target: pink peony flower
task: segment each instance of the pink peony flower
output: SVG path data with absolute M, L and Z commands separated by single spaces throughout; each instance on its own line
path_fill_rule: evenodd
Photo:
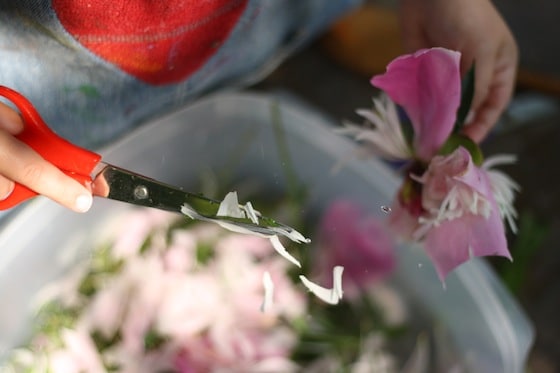
M 425 250 L 433 262 L 442 281 L 449 271 L 474 256 L 497 255 L 511 259 L 507 246 L 503 219 L 507 220 L 514 232 L 516 212 L 513 207 L 514 193 L 519 187 L 503 173 L 490 169 L 497 164 L 511 163 L 512 158 L 505 156 L 492 157 L 480 166 L 474 164 L 472 154 L 463 146 L 468 146 L 471 151 L 477 152 L 477 145 L 465 138 L 455 138 L 456 145 L 450 149 L 447 142 L 452 134 L 461 97 L 460 53 L 441 48 L 431 48 L 397 58 L 388 65 L 386 73 L 372 77 L 371 83 L 385 92 L 391 100 L 375 101 L 375 111 L 362 110 L 357 112 L 370 124 L 366 128 L 349 125 L 345 132 L 366 143 L 378 154 L 388 159 L 409 160 L 408 172 L 392 206 L 390 221 L 391 227 L 402 237 L 423 242 Z M 399 119 L 395 114 L 392 102 L 400 105 L 409 117 L 414 131 L 411 145 L 406 144 Z M 446 144 L 446 155 L 439 154 Z
M 367 287 L 390 274 L 394 270 L 396 262 L 394 248 L 394 242 L 388 231 L 388 227 L 379 219 L 373 216 L 368 216 L 354 203 L 344 200 L 338 200 L 331 204 L 323 216 L 319 226 L 318 248 L 316 254 L 321 283 L 332 283 L 332 268 L 338 265 L 344 267 L 345 280 L 343 284 L 343 292 L 352 299 L 357 296 L 360 290 Z

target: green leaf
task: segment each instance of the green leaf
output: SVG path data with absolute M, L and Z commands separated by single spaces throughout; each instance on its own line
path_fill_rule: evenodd
M 211 244 L 207 243 L 199 243 L 196 248 L 196 254 L 197 262 L 203 265 L 208 264 L 208 262 L 214 257 L 215 251 L 214 253 L 214 248 Z
M 157 349 L 163 345 L 165 343 L 169 341 L 169 338 L 159 333 L 155 330 L 151 329 L 145 334 L 144 339 L 144 347 L 145 351 L 151 351 Z
M 87 276 L 83 278 L 78 287 L 78 293 L 84 296 L 89 297 L 93 296 L 96 293 L 97 289 L 97 284 L 95 274 L 90 273 L 89 272 Z
M 472 157 L 474 165 L 480 166 L 483 162 L 484 158 L 481 150 L 479 146 L 473 141 L 469 137 L 459 134 L 451 134 L 447 141 L 443 144 L 438 153 L 440 155 L 446 155 L 450 154 L 454 151 L 461 146 L 468 150 Z
M 120 331 L 115 332 L 115 333 L 112 337 L 106 338 L 99 330 L 95 330 L 91 333 L 91 337 L 98 351 L 102 352 L 114 346 L 114 345 L 122 340 L 122 335 L 121 337 Z
M 456 133 L 461 130 L 464 124 L 466 118 L 471 108 L 473 98 L 475 90 L 475 68 L 474 63 L 472 67 L 463 78 L 461 82 L 461 100 L 459 108 L 458 108 L 456 121 L 454 125 L 454 132 Z
M 37 320 L 34 326 L 37 334 L 43 334 L 51 338 L 61 344 L 60 335 L 60 330 L 67 328 L 72 329 L 81 311 L 76 308 L 66 307 L 57 300 L 44 304 L 41 308 L 38 315 Z

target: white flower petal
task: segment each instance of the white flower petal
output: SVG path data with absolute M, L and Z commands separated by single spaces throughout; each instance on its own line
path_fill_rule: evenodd
M 261 237 L 269 238 L 273 236 L 284 236 L 297 243 L 308 243 L 312 241 L 308 238 L 304 237 L 300 232 L 290 227 L 281 225 L 277 226 L 258 226 L 252 227 L 249 225 L 240 225 L 235 222 L 208 217 L 201 215 L 185 202 L 181 208 L 181 212 L 185 215 L 194 220 L 198 220 L 212 222 L 217 224 L 228 230 L 239 233 L 253 235 Z M 256 214 L 258 213 L 255 209 L 251 210 Z
M 488 170 L 487 173 L 496 202 L 499 208 L 501 217 L 508 222 L 508 224 L 513 233 L 517 233 L 517 227 L 515 221 L 518 215 L 514 206 L 515 192 L 520 189 L 518 184 L 505 174 L 496 170 Z
M 357 109 L 355 112 L 366 120 L 365 124 L 360 126 L 350 123 L 344 123 L 344 128 L 337 131 L 342 134 L 353 136 L 356 141 L 364 142 L 372 148 L 375 153 L 384 158 L 391 160 L 405 160 L 411 158 L 411 152 L 402 131 L 395 105 L 386 95 L 381 95 L 380 99 L 374 99 L 374 109 Z
M 514 206 L 515 193 L 519 191 L 520 187 L 516 182 L 503 172 L 493 169 L 494 166 L 515 163 L 516 159 L 514 155 L 497 155 L 487 158 L 485 162 L 483 163 L 482 168 L 486 170 L 490 183 L 494 197 L 499 208 L 501 217 L 507 222 L 513 233 L 517 233 L 517 227 L 515 221 L 517 217 L 517 212 Z
M 181 208 L 181 213 L 194 220 L 199 219 L 200 215 L 189 205 L 186 203 L 184 203 Z
M 262 278 L 264 290 L 264 295 L 263 302 L 261 306 L 261 312 L 266 312 L 273 304 L 274 284 L 271 277 L 269 272 L 265 271 L 263 274 L 263 278 Z
M 276 233 L 274 234 L 284 236 L 297 243 L 309 243 L 312 241 L 308 238 L 304 237 L 301 233 L 294 229 L 289 227 L 284 226 L 282 227 L 271 227 L 268 229 Z
M 222 202 L 220 203 L 218 211 L 216 215 L 218 216 L 238 218 L 245 218 L 245 213 L 241 209 L 239 205 L 237 194 L 235 191 L 231 191 L 224 198 Z
M 490 157 L 486 158 L 482 165 L 482 168 L 487 170 L 493 168 L 498 165 L 504 165 L 516 163 L 517 159 L 518 158 L 514 155 L 508 154 L 501 154 L 497 155 L 494 155 Z
M 259 220 L 258 218 L 257 211 L 253 209 L 252 204 L 249 202 L 247 202 L 244 207 L 245 209 L 245 211 L 250 220 L 255 224 L 259 224 Z
M 301 265 L 299 261 L 289 253 L 281 243 L 278 237 L 279 236 L 270 236 L 270 241 L 275 250 L 282 256 L 297 266 L 301 268 Z
M 336 294 L 339 299 L 342 299 L 343 294 L 342 285 L 342 275 L 344 270 L 344 266 L 335 266 L 333 269 L 333 288 Z
M 335 266 L 333 269 L 333 287 L 330 289 L 321 286 L 307 279 L 304 275 L 300 275 L 299 277 L 302 282 L 307 289 L 320 299 L 325 302 L 334 305 L 338 304 L 341 299 L 343 294 L 342 289 L 342 276 L 344 268 L 341 266 Z

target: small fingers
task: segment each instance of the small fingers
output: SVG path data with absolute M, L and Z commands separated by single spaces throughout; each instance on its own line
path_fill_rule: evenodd
M 475 89 L 471 108 L 475 112 L 477 112 L 479 108 L 487 99 L 491 84 L 494 70 L 495 58 L 492 52 L 483 50 L 474 58 L 475 74 Z
M 9 180 L 5 183 L 4 188 L 9 189 L 9 181 L 11 180 L 26 186 L 37 193 L 45 196 L 76 212 L 85 212 L 91 207 L 92 201 L 91 193 L 82 185 L 70 177 L 66 175 L 56 167 L 42 158 L 38 153 L 5 131 L 0 131 L 0 173 L 4 180 Z M 2 181 L 0 178 L 0 188 L 2 188 Z
M 517 68 L 517 51 L 515 43 L 513 41 L 504 46 L 495 60 L 492 61 L 491 80 L 487 85 L 488 89 L 483 101 L 477 106 L 473 106 L 473 114 L 472 119 L 464 129 L 464 133 L 476 142 L 482 141 L 487 135 L 497 122 L 507 106 L 513 93 Z
M 491 96 L 495 59 L 494 54 L 488 51 L 480 50 L 473 59 L 475 71 L 474 93 L 472 102 L 470 112 L 466 119 L 466 125 L 463 129 L 463 133 L 468 136 L 474 141 L 478 143 L 484 138 L 498 119 L 500 112 L 496 107 Z
M 513 88 L 514 77 L 506 77 L 502 79 L 498 79 L 490 89 L 485 102 L 477 108 L 479 109 L 474 112 L 473 118 L 464 129 L 464 134 L 468 136 L 474 141 L 478 143 L 482 141 L 496 124 L 506 107 L 511 97 L 511 93 Z
M 501 110 L 491 105 L 485 105 L 480 107 L 478 111 L 474 113 L 473 118 L 469 124 L 463 128 L 463 133 L 474 141 L 474 142 L 479 143 L 486 137 L 497 121 L 501 113 Z

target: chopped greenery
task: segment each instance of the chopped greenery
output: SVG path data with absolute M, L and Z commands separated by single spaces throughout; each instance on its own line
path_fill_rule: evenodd
M 162 346 L 162 345 L 168 341 L 168 338 L 160 334 L 155 330 L 151 329 L 145 334 L 144 339 L 144 347 L 145 351 L 150 351 L 155 350 Z
M 122 338 L 118 330 L 111 338 L 107 338 L 99 331 L 94 331 L 91 335 L 91 337 L 94 342 L 98 351 L 103 351 L 115 345 L 116 343 L 120 342 Z
M 196 258 L 198 263 L 202 265 L 208 264 L 209 261 L 213 258 L 215 253 L 213 245 L 210 244 L 206 242 L 197 245 L 196 252 Z

